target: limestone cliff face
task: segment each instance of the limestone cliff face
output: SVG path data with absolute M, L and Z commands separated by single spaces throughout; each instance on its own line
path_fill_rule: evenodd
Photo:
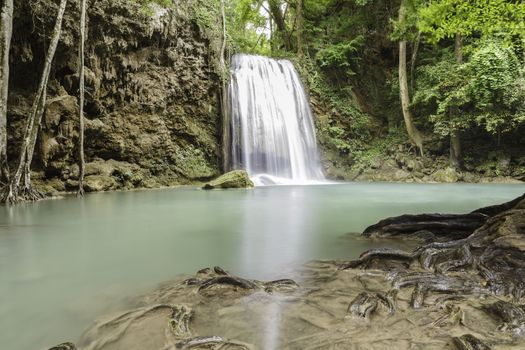
M 220 149 L 219 77 L 215 64 L 217 56 L 213 38 L 200 26 L 193 11 L 199 0 L 182 1 L 172 11 L 155 7 L 145 10 L 131 0 L 92 0 L 88 8 L 89 26 L 86 53 L 86 156 L 89 163 L 86 181 L 89 190 L 99 190 L 179 184 L 214 177 L 219 173 Z M 77 50 L 78 36 L 78 2 L 73 0 L 68 8 L 60 45 L 56 55 L 48 90 L 49 98 L 41 129 L 37 153 L 32 167 L 37 171 L 36 177 L 47 183 L 49 191 L 74 188 L 77 174 L 78 102 Z M 42 60 L 54 21 L 57 6 L 53 0 L 18 0 L 12 54 L 11 92 L 9 111 L 10 136 L 9 141 L 10 159 L 15 159 L 22 130 L 42 68 Z

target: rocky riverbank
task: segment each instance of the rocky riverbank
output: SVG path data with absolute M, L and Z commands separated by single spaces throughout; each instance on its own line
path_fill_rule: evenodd
M 294 274 L 294 280 L 287 279 L 265 282 L 233 276 L 219 267 L 203 269 L 193 276 L 183 276 L 138 299 L 134 309 L 98 320 L 84 335 L 79 344 L 81 349 L 97 350 L 106 349 L 374 349 L 519 349 L 525 345 L 525 195 L 505 204 L 480 209 L 466 215 L 411 215 L 383 220 L 365 230 L 364 235 L 370 239 L 389 237 L 413 242 L 418 247 L 412 250 L 376 249 L 364 253 L 356 261 L 321 261 L 308 264 Z M 54 350 L 73 349 L 73 344 L 64 344 Z
M 353 157 L 343 158 L 337 156 L 332 152 L 327 152 L 325 166 L 327 173 L 330 177 L 348 181 L 380 181 L 422 183 L 454 183 L 458 182 L 473 183 L 523 183 L 525 179 L 525 158 L 522 154 L 522 149 L 514 152 L 491 152 L 486 158 L 482 155 L 475 157 L 461 169 L 452 168 L 448 157 L 437 153 L 430 153 L 424 157 L 416 156 L 412 149 L 401 146 L 394 151 L 384 152 L 371 151 L 357 160 Z

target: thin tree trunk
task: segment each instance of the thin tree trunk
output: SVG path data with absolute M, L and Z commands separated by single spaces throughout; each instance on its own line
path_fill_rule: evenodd
M 85 40 L 86 36 L 85 34 L 86 18 L 86 0 L 81 0 L 81 7 L 80 30 L 79 55 L 79 179 L 78 177 L 79 185 L 77 195 L 83 196 L 84 192 L 85 159 L 84 150 L 84 108 L 85 86 L 85 71 L 84 66 L 85 62 L 84 53 Z
M 7 160 L 7 108 L 9 85 L 9 74 L 10 70 L 9 63 L 9 55 L 13 26 L 13 0 L 4 0 L 0 11 L 0 183 L 9 183 L 9 172 Z
M 410 76 L 410 91 L 414 91 L 415 83 L 415 69 L 417 61 L 417 57 L 419 50 L 421 38 L 421 32 L 418 32 L 418 34 L 414 46 L 411 59 Z
M 46 91 L 53 59 L 60 37 L 62 26 L 62 22 L 67 3 L 67 0 L 61 0 L 51 41 L 45 59 L 43 71 L 39 85 L 27 123 L 22 146 L 19 157 L 19 161 L 17 169 L 13 177 L 10 182 L 9 191 L 6 198 L 6 203 L 13 203 L 20 199 L 26 199 L 34 200 L 39 198 L 39 194 L 33 190 L 30 175 L 30 167 L 42 116 L 45 108 L 47 95 Z M 24 173 L 24 193 L 22 198 L 19 195 L 21 177 Z
M 299 57 L 303 57 L 303 4 L 303 0 L 298 0 L 297 7 L 297 52 Z
M 462 169 L 463 165 L 462 151 L 460 134 L 459 130 L 450 130 L 450 166 L 456 169 Z M 461 64 L 463 60 L 462 55 L 462 39 L 461 34 L 457 33 L 455 37 L 455 56 L 457 64 Z M 460 111 L 456 111 L 457 114 Z
M 290 39 L 287 33 L 285 21 L 283 13 L 282 14 L 281 4 L 279 0 L 268 0 L 271 14 L 274 20 L 278 30 L 281 34 L 282 39 L 285 50 L 290 51 L 291 47 Z
M 408 135 L 412 143 L 416 145 L 422 157 L 424 154 L 423 143 L 423 139 L 421 134 L 414 124 L 412 115 L 409 107 L 410 105 L 410 98 L 407 77 L 407 40 L 401 39 L 399 43 L 399 73 L 400 97 L 403 115 Z M 399 10 L 399 22 L 404 22 L 406 14 L 405 1 L 403 0 Z
M 223 166 L 223 171 L 225 172 L 229 171 L 231 165 L 230 154 L 230 127 L 229 112 L 227 107 L 228 101 L 227 86 L 227 70 L 225 57 L 227 40 L 227 27 L 225 11 L 225 0 L 221 0 L 220 5 L 223 35 L 220 56 L 219 61 L 220 65 L 222 85 L 221 94 L 222 129 L 222 144 Z

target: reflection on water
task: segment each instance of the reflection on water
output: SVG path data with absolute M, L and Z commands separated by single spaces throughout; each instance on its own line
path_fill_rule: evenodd
M 192 273 L 203 267 L 218 265 L 240 276 L 264 280 L 289 277 L 294 266 L 313 259 L 353 258 L 373 244 L 349 234 L 358 232 L 382 218 L 405 213 L 440 212 L 465 212 L 485 205 L 503 202 L 523 193 L 524 187 L 519 185 L 420 185 L 398 184 L 347 184 L 343 185 L 296 187 L 270 187 L 251 190 L 214 191 L 210 192 L 190 189 L 98 194 L 88 196 L 83 200 L 70 199 L 49 201 L 0 209 L 0 345 L 9 350 L 41 349 L 68 340 L 75 340 L 93 319 L 111 310 L 122 308 L 126 299 L 150 289 L 158 283 L 181 273 Z M 261 335 L 270 348 L 278 348 L 280 303 L 271 303 L 257 322 L 263 325 Z

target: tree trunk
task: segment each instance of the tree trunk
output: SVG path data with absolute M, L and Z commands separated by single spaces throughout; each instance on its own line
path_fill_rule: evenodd
M 13 0 L 4 0 L 0 11 L 0 183 L 9 183 L 9 172 L 7 160 L 7 108 L 9 84 L 9 54 L 12 35 L 13 7 Z
M 421 134 L 414 124 L 412 115 L 409 107 L 410 103 L 410 98 L 407 77 L 407 40 L 401 39 L 399 43 L 399 73 L 400 97 L 403 115 L 408 135 L 412 143 L 414 143 L 419 150 L 422 157 L 424 154 L 423 143 L 423 139 Z M 406 15 L 405 1 L 402 1 L 399 11 L 399 22 L 404 22 Z
M 450 130 L 450 166 L 454 168 L 460 170 L 463 166 L 462 151 L 460 134 L 459 130 Z M 462 39 L 461 34 L 457 33 L 455 39 L 455 57 L 458 64 L 462 64 Z M 459 111 L 455 112 L 458 113 Z
M 303 0 L 298 0 L 297 7 L 297 52 L 299 57 L 303 57 L 303 4 Z
M 30 173 L 30 167 L 42 116 L 45 108 L 47 95 L 46 91 L 53 59 L 60 37 L 62 26 L 62 22 L 67 3 L 67 0 L 61 0 L 51 41 L 45 58 L 44 67 L 40 82 L 26 126 L 22 147 L 20 151 L 18 167 L 13 177 L 10 182 L 9 191 L 5 200 L 8 203 L 13 203 L 21 199 L 35 200 L 41 197 L 39 193 L 32 188 Z M 20 183 L 22 175 L 24 175 L 24 193 L 20 197 Z
M 227 107 L 228 105 L 228 85 L 227 83 L 228 75 L 225 56 L 226 55 L 227 33 L 227 25 L 225 11 L 225 0 L 221 0 L 220 5 L 222 28 L 222 43 L 219 61 L 220 65 L 222 85 L 221 94 L 222 129 L 222 145 L 223 167 L 223 173 L 229 171 L 231 165 L 230 154 L 230 125 L 229 112 Z
M 80 30 L 79 55 L 79 179 L 79 185 L 77 195 L 83 196 L 84 192 L 85 159 L 84 150 L 84 118 L 85 72 L 84 66 L 85 62 L 84 55 L 85 38 L 86 38 L 85 32 L 86 20 L 86 0 L 81 0 L 81 7 Z
M 417 36 L 416 41 L 414 45 L 411 59 L 410 72 L 410 91 L 414 92 L 415 82 L 415 69 L 417 61 L 417 58 L 419 50 L 421 39 L 421 32 L 419 32 Z
M 282 39 L 285 50 L 289 51 L 291 48 L 291 44 L 290 39 L 287 34 L 286 25 L 283 13 L 282 14 L 281 4 L 279 0 L 268 0 L 271 14 L 274 20 L 278 30 L 281 34 Z

